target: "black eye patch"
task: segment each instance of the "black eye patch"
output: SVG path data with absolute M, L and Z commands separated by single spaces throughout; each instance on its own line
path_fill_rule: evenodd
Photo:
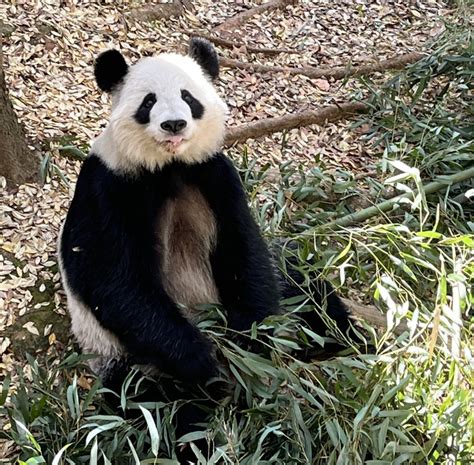
M 200 101 L 195 98 L 190 92 L 184 89 L 182 90 L 181 91 L 181 96 L 184 101 L 188 104 L 191 110 L 192 117 L 195 119 L 199 119 L 203 116 L 204 110 L 204 108 Z
M 150 121 L 150 112 L 157 100 L 154 93 L 150 93 L 145 96 L 140 106 L 137 110 L 135 114 L 135 120 L 140 124 L 148 124 Z

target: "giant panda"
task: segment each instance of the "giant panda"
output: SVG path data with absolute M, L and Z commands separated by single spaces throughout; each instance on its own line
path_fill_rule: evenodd
M 281 298 L 300 294 L 298 278 L 291 284 L 280 277 L 269 249 L 263 239 L 249 209 L 245 192 L 236 169 L 222 152 L 227 108 L 211 82 L 219 76 L 218 56 L 210 43 L 198 37 L 190 41 L 188 56 L 166 53 L 142 59 L 130 67 L 118 50 L 108 50 L 99 55 L 95 63 L 95 76 L 98 87 L 112 96 L 112 106 L 109 124 L 93 144 L 89 155 L 82 165 L 72 201 L 59 239 L 59 261 L 74 334 L 83 351 L 99 355 L 90 363 L 105 383 L 130 364 L 150 366 L 190 385 L 203 385 L 217 372 L 212 344 L 196 327 L 193 310 L 198 304 L 219 303 L 225 309 L 229 326 L 238 331 L 249 329 L 253 323 L 279 311 Z M 346 308 L 326 283 L 315 282 L 313 296 L 318 305 L 326 298 L 327 312 L 342 331 L 348 330 L 350 318 Z M 315 314 L 312 324 L 319 332 L 324 331 L 321 319 Z M 183 434 L 191 421 L 187 418 L 181 428 Z

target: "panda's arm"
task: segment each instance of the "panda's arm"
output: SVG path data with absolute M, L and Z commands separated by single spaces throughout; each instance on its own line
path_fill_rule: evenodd
M 233 328 L 240 330 L 248 329 L 254 321 L 260 321 L 267 316 L 278 312 L 279 302 L 279 294 L 273 266 L 267 246 L 251 213 L 247 201 L 247 197 L 237 171 L 231 162 L 223 154 L 218 154 L 206 163 L 200 166 L 197 181 L 206 197 L 216 217 L 218 234 L 215 249 L 211 257 L 213 275 L 218 289 L 221 302 L 227 310 L 230 324 Z
M 211 345 L 198 330 L 185 319 L 160 284 L 154 265 L 151 224 L 153 201 L 141 192 L 137 193 L 133 183 L 126 184 L 114 175 L 94 156 L 85 161 L 79 177 L 74 198 L 70 207 L 63 230 L 61 245 L 61 255 L 68 284 L 72 290 L 90 309 L 101 325 L 116 335 L 131 355 L 135 363 L 154 364 L 184 379 L 198 381 L 208 379 L 214 372 L 215 364 L 211 354 Z

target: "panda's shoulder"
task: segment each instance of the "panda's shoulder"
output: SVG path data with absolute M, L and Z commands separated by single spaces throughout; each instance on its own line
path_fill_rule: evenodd
M 223 167 L 229 169 L 235 169 L 233 163 L 229 157 L 227 156 L 222 152 L 217 152 L 210 158 L 209 162 L 212 163 L 216 166 Z
M 193 178 L 192 182 L 198 186 L 208 199 L 218 203 L 225 203 L 230 199 L 245 198 L 245 191 L 238 171 L 231 159 L 226 156 L 222 153 L 217 153 L 205 162 L 197 165 L 193 168 Z
M 92 152 L 88 156 L 83 163 L 78 178 L 76 189 L 83 187 L 90 191 L 94 191 L 97 188 L 102 191 L 113 186 L 123 184 L 123 178 L 108 167 L 99 156 Z
M 78 183 L 83 182 L 90 181 L 96 178 L 105 178 L 109 177 L 109 170 L 102 160 L 96 154 L 92 152 L 87 157 L 83 162 L 80 171 L 78 179 Z
M 234 164 L 231 159 L 221 152 L 219 152 L 210 157 L 206 162 L 199 165 L 199 170 L 205 172 L 214 177 L 217 177 L 223 180 L 226 178 L 236 179 L 239 177 L 238 172 Z

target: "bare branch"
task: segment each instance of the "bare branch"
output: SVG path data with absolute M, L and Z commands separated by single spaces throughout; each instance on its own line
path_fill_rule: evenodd
M 284 53 L 291 54 L 301 54 L 302 52 L 298 50 L 291 49 L 285 48 L 259 48 L 250 46 L 242 42 L 237 42 L 225 39 L 215 36 L 199 32 L 195 32 L 197 33 L 192 34 L 206 39 L 216 45 L 226 48 L 245 48 L 248 52 L 253 53 L 257 53 L 269 55 L 275 55 Z
M 407 65 L 415 62 L 421 59 L 424 55 L 420 53 L 410 53 L 399 56 L 393 57 L 389 59 L 367 64 L 355 66 L 350 65 L 338 67 L 314 67 L 310 66 L 294 67 L 287 67 L 263 65 L 256 63 L 249 63 L 223 57 L 220 58 L 220 64 L 224 67 L 244 69 L 260 73 L 283 73 L 304 75 L 312 79 L 321 78 L 340 80 L 347 77 L 354 76 L 366 75 L 391 69 L 402 69 Z
M 355 114 L 368 111 L 368 106 L 364 103 L 358 102 L 327 106 L 317 110 L 312 110 L 295 113 L 273 118 L 267 118 L 233 127 L 229 129 L 225 138 L 225 144 L 230 145 L 238 141 L 241 142 L 251 138 L 256 138 L 277 132 L 309 125 L 314 124 L 323 125 L 328 122 L 332 122 L 347 118 Z
M 384 329 L 388 328 L 386 315 L 379 310 L 376 306 L 370 305 L 363 305 L 355 302 L 351 300 L 344 298 L 340 298 L 347 307 L 352 315 L 358 319 L 361 319 L 374 326 Z M 408 330 L 408 326 L 405 322 L 401 322 L 398 326 L 396 326 L 393 330 L 396 335 L 399 335 Z
M 258 14 L 265 12 L 284 8 L 289 5 L 297 3 L 297 0 L 272 0 L 242 12 L 228 19 L 214 29 L 218 32 L 224 31 L 228 32 L 243 24 L 250 18 Z

